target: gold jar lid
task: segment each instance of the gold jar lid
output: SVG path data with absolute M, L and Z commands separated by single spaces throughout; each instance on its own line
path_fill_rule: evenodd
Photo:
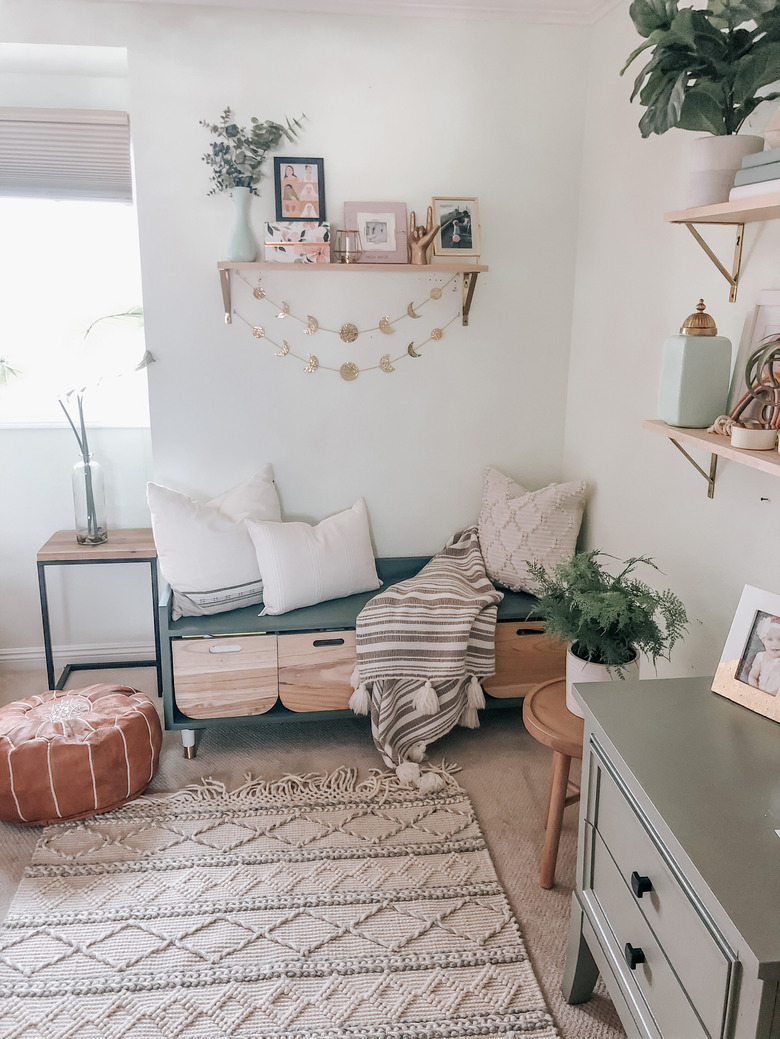
M 701 298 L 695 312 L 690 315 L 684 322 L 680 329 L 681 334 L 700 336 L 713 336 L 717 335 L 717 328 L 714 320 L 711 315 L 705 313 L 705 303 Z

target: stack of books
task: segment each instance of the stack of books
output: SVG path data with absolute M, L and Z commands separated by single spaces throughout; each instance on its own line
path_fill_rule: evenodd
M 773 148 L 745 156 L 743 160 L 741 169 L 735 175 L 734 187 L 729 193 L 729 201 L 760 195 L 776 193 L 780 192 L 780 148 Z

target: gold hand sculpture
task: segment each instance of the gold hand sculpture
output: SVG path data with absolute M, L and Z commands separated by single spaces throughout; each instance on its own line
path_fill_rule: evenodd
M 439 230 L 439 226 L 434 226 L 432 206 L 427 208 L 426 226 L 417 226 L 415 212 L 411 211 L 408 238 L 408 243 L 410 251 L 410 264 L 428 264 L 427 250 Z

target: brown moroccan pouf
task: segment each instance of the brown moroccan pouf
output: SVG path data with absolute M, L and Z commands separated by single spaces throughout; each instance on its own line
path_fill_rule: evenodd
M 157 766 L 162 740 L 161 724 L 155 706 L 148 696 L 127 686 L 98 684 L 79 690 L 52 690 L 0 708 L 0 819 L 26 825 L 40 825 L 81 818 L 111 810 L 140 795 L 152 778 Z

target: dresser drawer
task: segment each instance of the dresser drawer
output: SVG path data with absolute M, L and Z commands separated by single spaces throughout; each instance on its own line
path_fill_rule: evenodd
M 356 636 L 354 630 L 282 635 L 278 636 L 279 697 L 284 706 L 295 712 L 302 712 L 347 709 L 352 692 L 350 679 L 356 663 Z
M 660 944 L 635 901 L 631 891 L 624 882 L 608 850 L 596 833 L 591 841 L 591 878 L 592 892 L 606 917 L 614 944 L 611 951 L 624 985 L 632 989 L 646 1005 L 664 1039 L 707 1039 L 708 1034 L 686 995 Z M 640 950 L 645 962 L 637 963 L 633 970 L 628 967 L 625 950 L 628 945 Z
M 174 697 L 179 710 L 190 718 L 215 718 L 257 715 L 267 712 L 277 700 L 277 637 L 273 634 L 235 637 L 183 639 L 172 641 Z
M 486 692 L 496 698 L 523 697 L 536 685 L 563 676 L 565 672 L 565 647 L 559 642 L 543 635 L 544 621 L 503 621 L 496 624 L 495 645 L 495 674 L 482 683 Z
M 597 808 L 593 822 L 619 872 L 626 895 L 646 920 L 712 1039 L 720 1037 L 724 1025 L 733 959 L 714 925 L 694 904 L 684 889 L 684 884 L 669 855 L 649 832 L 606 768 L 599 767 Z M 652 887 L 638 895 L 632 888 L 633 873 Z

